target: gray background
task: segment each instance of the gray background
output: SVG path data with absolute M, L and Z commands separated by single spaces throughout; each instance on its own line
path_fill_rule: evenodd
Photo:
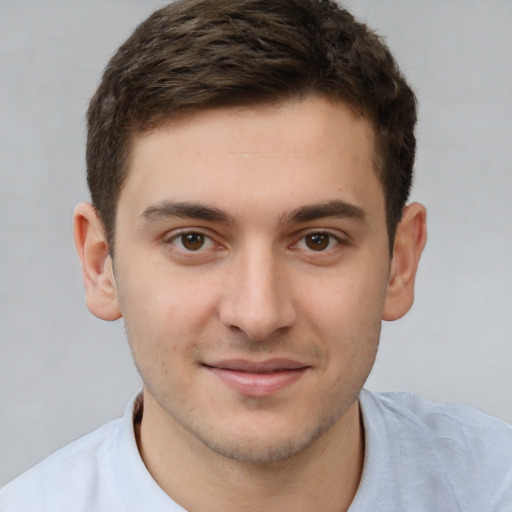
M 0 208 L 1 212 L 0 363 L 0 485 L 57 448 L 122 413 L 127 400 L 141 386 L 125 342 L 122 322 L 106 324 L 86 312 L 79 265 L 72 245 L 71 218 L 74 205 L 87 197 L 84 175 L 84 113 L 107 59 L 137 23 L 163 2 L 144 0 L 98 0 L 80 1 L 0 0 Z M 412 391 L 437 401 L 466 403 L 512 422 L 512 72 L 512 3 L 508 0 L 353 0 L 345 4 L 386 38 L 418 94 L 420 111 L 417 177 L 413 198 L 428 206 L 430 235 L 418 279 L 416 305 L 405 319 L 385 325 L 380 352 L 368 385 L 371 389 Z

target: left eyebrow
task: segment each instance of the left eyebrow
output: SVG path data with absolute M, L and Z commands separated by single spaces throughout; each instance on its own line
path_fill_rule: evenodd
M 306 222 L 331 217 L 355 219 L 363 221 L 367 216 L 365 210 L 353 204 L 340 200 L 331 200 L 317 204 L 307 205 L 297 208 L 284 217 L 283 222 L 297 222 L 295 223 Z

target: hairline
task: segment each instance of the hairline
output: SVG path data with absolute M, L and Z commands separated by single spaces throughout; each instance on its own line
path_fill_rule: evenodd
M 135 123 L 124 140 L 124 148 L 121 154 L 122 165 L 120 169 L 121 181 L 116 195 L 114 213 L 110 230 L 105 225 L 100 215 L 101 222 L 107 234 L 110 256 L 114 259 L 118 208 L 120 198 L 126 182 L 130 174 L 134 146 L 139 139 L 196 115 L 217 110 L 246 110 L 250 112 L 260 108 L 265 109 L 277 108 L 293 102 L 301 102 L 311 98 L 322 98 L 334 104 L 345 105 L 356 119 L 364 119 L 370 124 L 372 136 L 372 166 L 380 185 L 385 204 L 386 228 L 389 244 L 390 254 L 392 254 L 394 237 L 396 232 L 396 225 L 392 234 L 390 231 L 388 212 L 388 201 L 384 179 L 384 162 L 377 123 L 363 108 L 333 92 L 319 91 L 312 88 L 304 92 L 293 92 L 274 98 L 257 98 L 247 101 L 227 101 L 210 104 L 199 105 L 181 110 L 175 113 L 157 115 L 152 118 Z

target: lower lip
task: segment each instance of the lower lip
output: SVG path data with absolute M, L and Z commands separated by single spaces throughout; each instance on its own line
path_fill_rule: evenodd
M 212 372 L 231 388 L 244 395 L 254 397 L 263 397 L 275 394 L 290 386 L 299 379 L 300 379 L 307 369 L 306 367 L 292 370 L 283 370 L 270 373 L 255 373 L 224 369 L 212 367 L 208 367 L 208 370 Z

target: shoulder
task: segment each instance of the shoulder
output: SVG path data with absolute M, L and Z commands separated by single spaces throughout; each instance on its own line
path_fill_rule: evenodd
M 60 449 L 6 485 L 0 492 L 0 511 L 5 512 L 22 512 L 46 510 L 60 510 L 69 512 L 88 508 L 83 505 L 93 499 L 100 486 L 110 484 L 114 479 L 113 456 L 117 443 L 117 437 L 123 420 L 113 420 L 95 431 Z M 112 488 L 108 495 L 116 494 Z
M 431 482 L 435 480 L 441 482 L 458 503 L 467 504 L 467 510 L 496 510 L 487 506 L 493 503 L 512 502 L 512 426 L 503 421 L 464 405 L 446 405 L 438 404 L 408 393 L 390 393 L 376 394 L 364 390 L 360 398 L 365 427 L 374 432 L 374 438 L 387 445 L 394 445 L 388 451 L 394 450 L 393 458 L 402 468 L 406 467 L 411 479 L 428 478 Z
M 384 393 L 374 393 L 364 390 L 361 396 L 363 407 L 375 417 L 380 417 L 382 421 L 396 422 L 403 426 L 408 426 L 416 431 L 421 430 L 430 437 L 435 438 L 453 435 L 462 442 L 467 441 L 475 437 L 483 441 L 499 441 L 512 444 L 512 425 L 469 406 L 461 405 L 447 405 L 435 403 L 413 394 L 400 392 Z

